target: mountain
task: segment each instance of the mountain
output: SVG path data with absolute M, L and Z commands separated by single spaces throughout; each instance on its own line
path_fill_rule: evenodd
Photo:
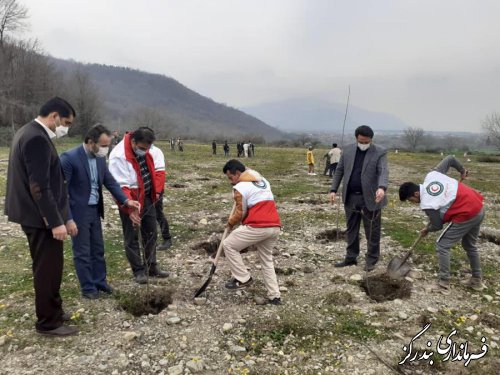
M 300 132 L 312 131 L 331 132 L 341 132 L 345 113 L 345 104 L 332 103 L 320 99 L 308 97 L 309 98 L 296 98 L 280 101 L 265 103 L 259 105 L 241 108 L 242 110 L 283 131 Z M 349 105 L 346 123 L 346 131 L 353 131 L 357 126 L 365 124 L 369 125 L 378 131 L 398 131 L 406 129 L 410 126 L 395 116 L 387 113 L 375 112 Z
M 155 118 L 162 121 L 155 121 L 164 125 L 163 134 L 170 136 L 194 137 L 200 139 L 245 139 L 259 136 L 269 141 L 287 138 L 285 133 L 242 111 L 216 102 L 209 98 L 201 95 L 183 85 L 174 79 L 162 75 L 148 73 L 128 68 L 102 65 L 98 64 L 84 64 L 73 61 L 57 59 L 52 59 L 53 64 L 64 74 L 69 75 L 77 70 L 86 73 L 93 85 L 97 88 L 100 100 L 104 108 L 104 119 L 106 123 L 110 123 L 115 127 L 119 124 L 124 129 L 132 129 L 138 125 L 133 123 L 139 113 L 148 113 Z M 155 130 L 161 125 L 156 125 Z

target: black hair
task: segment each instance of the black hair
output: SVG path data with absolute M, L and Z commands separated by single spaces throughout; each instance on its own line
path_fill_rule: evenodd
M 358 135 L 360 135 L 365 136 L 373 139 L 374 133 L 370 126 L 364 125 L 362 125 L 355 129 L 355 136 L 357 139 Z
M 338 147 L 337 146 L 337 143 L 333 143 L 332 146 L 334 148 Z
M 148 145 L 152 145 L 155 140 L 155 135 L 153 130 L 147 127 L 141 127 L 136 130 L 133 133 L 131 137 L 133 141 L 138 142 L 144 143 Z
M 84 142 L 86 143 L 90 140 L 91 140 L 95 143 L 97 143 L 101 135 L 104 134 L 111 136 L 111 133 L 106 127 L 99 123 L 97 123 L 88 130 L 85 136 L 85 138 Z
M 231 159 L 225 164 L 223 168 L 223 172 L 225 175 L 228 170 L 232 175 L 236 174 L 236 171 L 245 172 L 246 168 L 240 161 L 235 159 Z
M 51 112 L 57 112 L 60 117 L 69 118 L 71 114 L 76 118 L 76 113 L 73 107 L 65 100 L 59 97 L 54 97 L 41 106 L 39 112 L 39 116 L 44 117 L 48 116 Z
M 404 201 L 413 196 L 415 192 L 419 192 L 420 190 L 420 186 L 412 182 L 406 182 L 401 185 L 400 184 L 399 192 L 399 196 L 401 201 Z
M 155 134 L 155 133 L 153 129 L 147 126 L 142 126 L 137 129 L 140 130 L 138 129 L 143 130 L 147 130 L 153 133 L 154 136 Z

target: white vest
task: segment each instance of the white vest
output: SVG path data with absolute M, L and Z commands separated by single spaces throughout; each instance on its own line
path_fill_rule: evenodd
M 243 201 L 244 209 L 249 209 L 258 203 L 264 201 L 274 201 L 274 197 L 270 188 L 270 183 L 264 178 L 262 176 L 260 181 L 248 182 L 241 182 L 237 183 L 234 187 L 243 197 Z
M 458 181 L 446 175 L 436 171 L 429 172 L 426 177 L 423 185 L 420 185 L 420 208 L 423 210 L 428 209 L 439 210 L 443 208 L 448 207 L 455 201 L 458 188 Z

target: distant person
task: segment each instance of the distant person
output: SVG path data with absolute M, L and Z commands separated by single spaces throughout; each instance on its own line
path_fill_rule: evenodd
M 84 143 L 61 154 L 60 159 L 67 183 L 70 202 L 70 218 L 74 220 L 78 227 L 78 233 L 72 240 L 72 247 L 75 269 L 80 285 L 82 297 L 89 299 L 98 299 L 101 293 L 110 294 L 114 291 L 107 281 L 106 266 L 104 255 L 104 244 L 101 221 L 101 217 L 104 218 L 104 201 L 102 192 L 103 184 L 119 204 L 138 211 L 141 207 L 138 202 L 127 198 L 116 181 L 110 173 L 106 164 L 106 158 L 111 140 L 111 133 L 102 125 L 98 124 L 90 128 L 85 136 Z
M 328 152 L 329 157 L 330 155 L 329 177 L 332 177 L 336 170 L 339 160 L 340 162 L 341 153 L 341 149 L 337 147 L 337 143 L 333 143 L 332 145 L 332 149 Z
M 480 227 L 484 217 L 484 197 L 477 191 L 446 175 L 451 166 L 461 174 L 461 181 L 467 177 L 467 171 L 456 158 L 450 155 L 443 159 L 431 172 L 426 175 L 423 185 L 418 185 L 412 182 L 406 182 L 401 185 L 399 191 L 400 201 L 408 200 L 413 203 L 420 204 L 420 208 L 425 212 L 429 219 L 429 224 L 419 232 L 424 236 L 433 231 L 443 230 L 436 242 L 436 248 L 439 259 L 439 278 L 435 289 L 450 289 L 450 252 L 452 247 L 460 242 L 468 257 L 472 274 L 466 285 L 475 290 L 480 291 L 484 288 L 482 281 L 482 276 L 479 253 L 477 247 L 477 241 L 480 231 Z M 443 223 L 449 223 L 444 230 Z
M 212 145 L 212 154 L 215 155 L 216 155 L 217 147 L 216 140 L 213 140 Z
M 183 142 L 181 138 L 178 138 L 177 142 L 178 150 L 178 151 L 183 152 Z
M 5 213 L 10 221 L 20 224 L 27 238 L 31 256 L 37 321 L 35 325 L 37 332 L 45 335 L 62 336 L 75 334 L 79 331 L 62 323 L 70 321 L 71 315 L 64 313 L 60 292 L 63 270 L 63 241 L 68 236 L 77 236 L 78 230 L 69 213 L 69 203 L 65 179 L 57 152 L 52 139 L 66 135 L 77 113 L 68 102 L 56 96 L 42 105 L 37 118 L 20 128 L 15 134 L 11 145 L 7 177 L 5 203 Z
M 111 140 L 109 146 L 108 157 L 114 147 L 121 141 L 121 138 L 118 132 L 119 131 L 113 131 L 111 135 Z
M 380 253 L 381 221 L 381 209 L 388 204 L 385 194 L 388 184 L 388 171 L 386 150 L 372 143 L 374 132 L 369 126 L 363 125 L 355 130 L 356 143 L 345 148 L 342 153 L 332 181 L 330 198 L 333 205 L 341 182 L 343 179 L 343 191 L 342 195 L 345 210 L 347 227 L 347 246 L 344 260 L 335 264 L 335 268 L 356 265 L 360 250 L 360 243 L 359 234 L 361 219 L 363 223 L 368 247 L 365 259 L 365 271 L 372 271 L 379 259 Z
M 313 147 L 311 146 L 310 146 L 307 151 L 306 156 L 308 167 L 308 174 L 311 175 L 316 175 L 315 171 L 314 173 L 315 163 L 313 151 Z
M 325 166 L 324 170 L 323 175 L 327 175 L 330 168 L 331 163 L 330 160 L 330 154 L 328 152 L 323 156 L 323 160 L 325 160 Z
M 223 148 L 224 152 L 224 156 L 227 157 L 229 156 L 229 152 L 230 150 L 227 140 L 225 140 Z
M 253 145 L 251 141 L 249 141 L 248 144 L 248 157 L 253 157 L 252 147 Z
M 253 142 L 252 144 L 251 142 L 250 147 L 252 155 L 253 156 L 255 157 L 255 150 Z
M 175 139 L 172 137 L 170 140 L 170 147 L 172 151 L 175 151 Z
M 131 211 L 125 207 L 120 207 L 120 218 L 122 222 L 126 256 L 132 269 L 135 281 L 140 284 L 146 284 L 149 277 L 165 278 L 169 276 L 168 272 L 161 270 L 157 264 L 156 254 L 157 226 L 155 204 L 164 185 L 165 180 L 158 179 L 153 158 L 149 151 L 155 139 L 154 133 L 148 129 L 140 128 L 135 131 L 126 135 L 122 141 L 118 144 L 110 155 L 109 164 L 109 169 L 111 173 L 129 199 L 138 200 L 141 205 L 140 218 L 137 211 Z M 143 250 L 141 255 L 141 249 L 139 245 L 139 230 L 141 234 Z M 139 219 L 141 228 L 135 227 Z
M 243 155 L 243 143 L 241 142 L 240 141 L 237 145 L 238 157 L 242 157 Z
M 249 144 L 245 142 L 243 145 L 243 147 L 244 157 L 247 158 L 249 157 L 248 151 L 249 149 Z

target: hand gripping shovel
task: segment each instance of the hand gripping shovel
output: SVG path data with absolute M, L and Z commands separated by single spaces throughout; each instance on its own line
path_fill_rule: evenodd
M 200 296 L 206 289 L 210 283 L 215 272 L 218 262 L 219 259 L 222 252 L 222 245 L 224 240 L 227 236 L 229 232 L 229 228 L 226 227 L 222 236 L 217 252 L 210 270 L 209 275 L 207 279 L 203 285 L 197 290 L 194 296 L 194 298 L 196 298 Z M 234 204 L 231 212 L 231 216 L 232 215 L 235 209 L 235 205 Z
M 391 278 L 395 279 L 399 279 L 403 278 L 411 271 L 411 267 L 407 262 L 408 258 L 412 255 L 414 249 L 423 237 L 420 233 L 418 237 L 415 241 L 410 248 L 407 254 L 406 254 L 401 258 L 397 256 L 392 259 L 389 263 L 387 267 L 387 273 Z

